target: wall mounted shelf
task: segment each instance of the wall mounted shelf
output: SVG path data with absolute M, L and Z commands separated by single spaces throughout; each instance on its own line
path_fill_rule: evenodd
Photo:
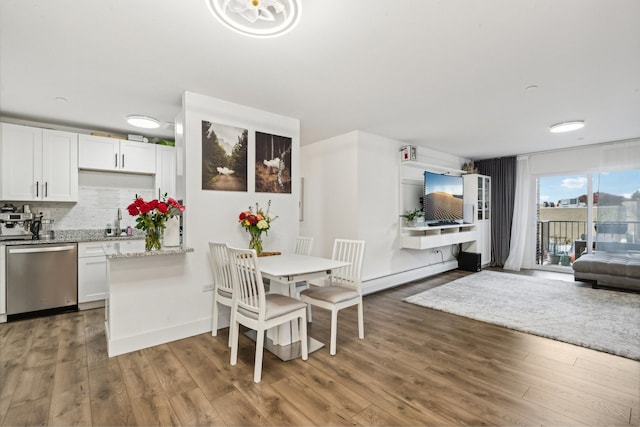
M 463 175 L 467 172 L 459 169 L 455 169 L 437 165 L 429 164 L 413 161 L 405 161 L 400 163 L 403 166 L 407 166 L 420 169 L 438 171 L 442 171 L 456 174 Z
M 401 245 L 403 248 L 416 249 L 420 250 L 468 242 L 473 242 L 477 240 L 477 232 L 475 224 L 462 224 L 458 225 L 439 226 L 429 227 L 403 227 L 402 241 Z

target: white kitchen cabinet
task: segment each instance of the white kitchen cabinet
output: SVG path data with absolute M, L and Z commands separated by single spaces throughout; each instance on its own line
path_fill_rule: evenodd
M 156 156 L 155 145 L 141 142 L 124 140 L 99 136 L 79 134 L 78 163 L 78 167 L 82 169 L 123 172 L 146 174 L 156 174 Z
M 159 200 L 165 193 L 170 197 L 175 198 L 176 188 L 176 154 L 175 147 L 170 146 L 156 145 L 156 174 L 155 179 L 156 193 Z
M 477 174 L 464 175 L 464 189 L 463 202 L 465 214 L 465 222 L 476 224 L 477 228 L 477 241 L 465 250 L 468 252 L 481 253 L 481 265 L 485 266 L 491 263 L 491 177 Z
M 6 246 L 2 245 L 4 246 L 0 246 L 0 323 L 7 321 L 6 312 Z
M 78 137 L 75 133 L 2 123 L 0 134 L 0 151 L 2 159 L 2 164 L 0 192 L 0 200 L 31 201 L 74 202 L 78 200 Z
M 107 299 L 108 288 L 107 269 L 106 250 L 109 246 L 116 245 L 123 247 L 140 244 L 140 240 L 112 240 L 114 241 L 91 242 L 82 242 L 78 244 L 78 303 L 80 309 L 94 308 L 104 305 L 104 300 Z
M 93 242 L 89 243 L 78 243 L 78 303 L 81 304 L 105 299 L 107 294 L 107 263 L 104 248 L 104 242 Z

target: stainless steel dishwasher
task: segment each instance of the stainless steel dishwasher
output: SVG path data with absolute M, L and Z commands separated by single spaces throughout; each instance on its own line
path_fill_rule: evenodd
M 12 245 L 6 246 L 6 292 L 7 314 L 9 319 L 14 315 L 52 309 L 72 309 L 77 308 L 77 243 L 72 243 L 56 244 Z

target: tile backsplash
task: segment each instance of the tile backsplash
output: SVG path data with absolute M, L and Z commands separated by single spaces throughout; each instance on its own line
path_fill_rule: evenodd
M 54 219 L 54 230 L 104 229 L 107 224 L 113 224 L 117 219 L 117 209 L 121 208 L 122 215 L 121 228 L 129 226 L 135 227 L 135 218 L 129 215 L 126 208 L 135 198 L 136 194 L 147 200 L 157 197 L 155 193 L 154 176 L 86 171 L 80 171 L 79 176 L 78 203 L 32 202 L 1 202 L 4 203 L 12 203 L 21 211 L 23 204 L 29 204 L 32 212 L 37 214 L 42 212 L 44 218 Z

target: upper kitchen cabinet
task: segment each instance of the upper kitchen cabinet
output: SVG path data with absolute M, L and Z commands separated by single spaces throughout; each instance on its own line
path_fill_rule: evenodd
M 1 123 L 0 140 L 0 150 L 2 169 L 0 173 L 0 200 L 26 201 L 76 202 L 78 198 L 78 135 L 74 133 L 10 124 Z
M 146 174 L 156 174 L 156 156 L 155 145 L 141 142 L 123 140 L 105 137 L 81 134 L 79 137 L 79 168 L 92 170 L 124 172 Z
M 161 199 L 164 194 L 175 198 L 176 188 L 176 156 L 175 147 L 171 146 L 157 145 L 156 148 L 156 170 L 155 183 L 158 199 Z

